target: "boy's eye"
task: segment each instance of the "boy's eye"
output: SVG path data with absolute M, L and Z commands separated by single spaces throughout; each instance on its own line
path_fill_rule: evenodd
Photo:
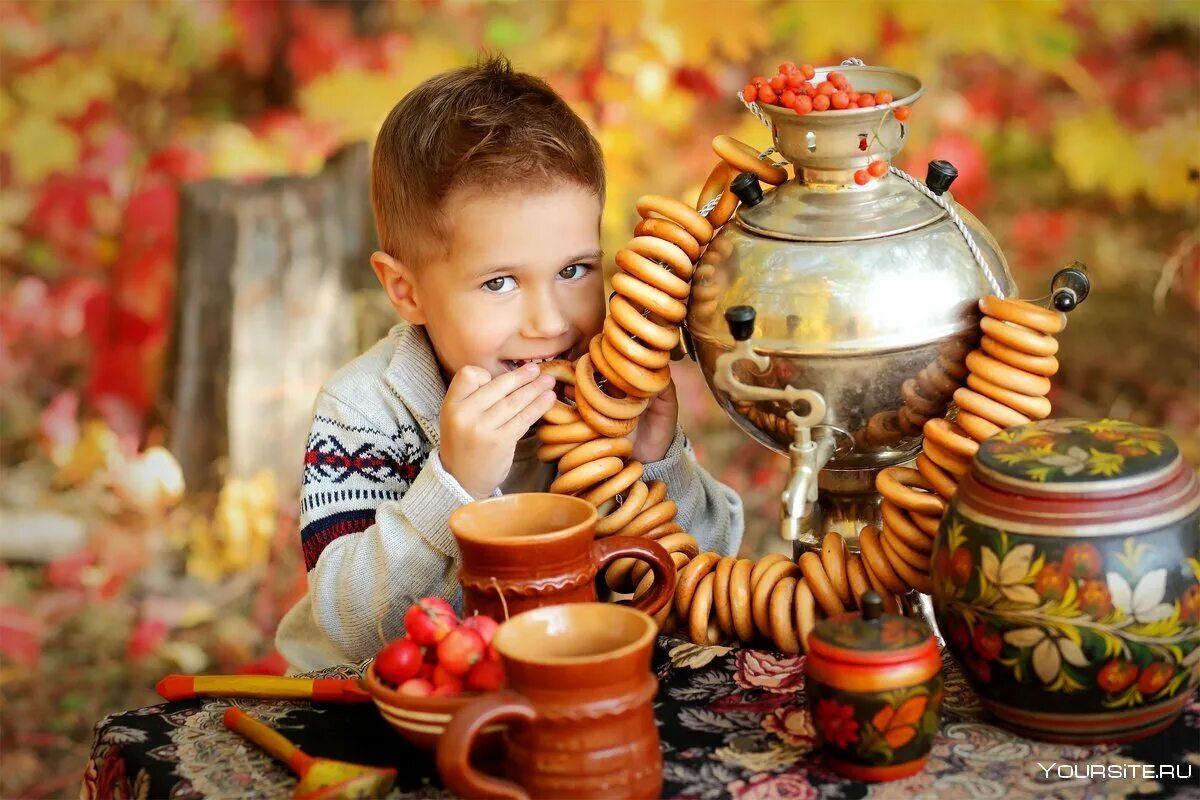
M 581 278 L 586 275 L 590 268 L 586 265 L 582 264 L 572 264 L 559 271 L 559 277 L 565 280 L 573 280 Z
M 483 288 L 487 291 L 494 293 L 505 293 L 515 287 L 515 280 L 510 276 L 503 276 L 488 280 L 483 284 Z M 510 288 L 506 282 L 511 282 L 512 286 Z

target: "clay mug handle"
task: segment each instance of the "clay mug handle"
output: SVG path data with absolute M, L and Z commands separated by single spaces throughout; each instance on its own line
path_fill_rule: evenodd
M 478 698 L 460 708 L 439 738 L 436 755 L 437 768 L 445 786 L 456 795 L 464 797 L 491 797 L 509 800 L 529 800 L 529 796 L 524 789 L 514 782 L 490 776 L 474 768 L 470 762 L 470 756 L 475 740 L 485 728 L 505 720 L 521 719 L 530 722 L 536 717 L 536 710 L 525 697 L 512 691 L 492 692 Z
M 674 561 L 665 549 L 655 541 L 638 537 L 616 535 L 593 541 L 592 556 L 602 569 L 618 559 L 627 557 L 646 562 L 655 576 L 649 591 L 634 603 L 633 607 L 652 616 L 658 612 L 672 599 L 675 590 L 676 572 Z

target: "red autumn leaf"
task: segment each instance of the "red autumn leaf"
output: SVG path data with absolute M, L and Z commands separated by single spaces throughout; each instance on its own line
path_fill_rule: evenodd
M 0 655 L 15 664 L 28 667 L 36 667 L 40 661 L 43 631 L 43 625 L 26 610 L 14 605 L 0 606 Z

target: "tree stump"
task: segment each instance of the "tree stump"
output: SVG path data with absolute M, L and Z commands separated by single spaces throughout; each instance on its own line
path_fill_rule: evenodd
M 166 382 L 170 450 L 179 459 L 190 491 L 216 489 L 226 477 L 246 478 L 265 468 L 275 472 L 283 485 L 298 485 L 314 399 L 323 381 L 357 352 L 355 291 L 374 282 L 367 258 L 376 244 L 369 204 L 369 157 L 367 144 L 357 144 L 336 152 L 317 175 L 275 178 L 253 185 L 214 180 L 185 185 L 182 194 L 175 320 Z

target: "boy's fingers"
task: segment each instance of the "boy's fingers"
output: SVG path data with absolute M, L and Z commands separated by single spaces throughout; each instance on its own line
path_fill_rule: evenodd
M 535 364 L 510 371 L 494 378 L 476 390 L 470 398 L 473 409 L 480 413 L 486 412 L 504 398 L 515 390 L 530 383 L 538 378 L 540 373 Z
M 501 429 L 506 435 L 511 436 L 514 440 L 519 438 L 531 427 L 538 422 L 545 413 L 553 406 L 557 399 L 555 393 L 551 390 L 546 390 L 534 398 L 533 402 L 520 411 L 507 422 Z
M 519 413 L 526 409 L 530 404 L 535 402 L 544 391 L 553 395 L 553 381 L 535 380 L 517 389 L 499 400 L 483 414 L 483 420 L 488 427 L 495 429 L 501 428 Z
M 447 389 L 445 401 L 458 402 L 469 396 L 491 380 L 490 374 L 485 369 L 475 366 L 465 366 L 453 377 Z

